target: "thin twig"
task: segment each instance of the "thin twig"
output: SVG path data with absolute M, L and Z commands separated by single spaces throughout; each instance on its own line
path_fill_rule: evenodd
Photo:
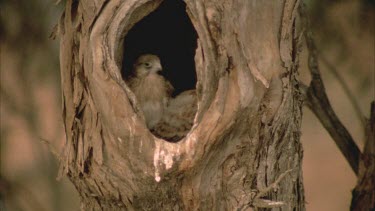
M 293 169 L 290 169 L 284 172 L 280 175 L 279 176 L 274 183 L 273 183 L 267 187 L 263 189 L 259 190 L 259 193 L 256 195 L 255 199 L 258 199 L 266 195 L 273 190 L 277 188 L 280 183 L 289 173 L 293 171 Z
M 334 76 L 337 80 L 341 86 L 343 90 L 347 96 L 353 107 L 356 113 L 356 114 L 360 121 L 364 129 L 366 125 L 364 115 L 360 108 L 360 107 L 355 97 L 351 91 L 350 90 L 347 84 L 343 78 L 338 72 L 335 66 L 330 63 L 324 56 L 320 56 L 320 59 L 323 63 Z
M 359 158 L 361 153 L 350 134 L 338 118 L 333 110 L 326 93 L 323 82 L 321 76 L 318 64 L 318 55 L 317 51 L 312 35 L 309 22 L 307 15 L 305 11 L 305 5 L 302 3 L 300 6 L 300 12 L 303 23 L 305 27 L 305 38 L 309 54 L 308 59 L 308 65 L 312 78 L 310 85 L 306 92 L 306 99 L 308 102 L 306 105 L 310 108 L 320 121 L 325 128 L 329 133 L 344 156 L 349 163 L 353 171 L 358 175 L 358 170 Z
M 273 190 L 277 189 L 282 180 L 291 172 L 295 169 L 289 169 L 278 176 L 278 178 L 272 184 L 267 187 L 263 189 L 260 189 L 258 193 L 256 193 L 250 203 L 244 204 L 242 207 L 238 208 L 238 211 L 247 210 L 248 207 L 252 207 L 253 206 L 257 208 L 277 208 L 285 205 L 286 203 L 282 201 L 274 201 L 261 198 L 268 194 Z

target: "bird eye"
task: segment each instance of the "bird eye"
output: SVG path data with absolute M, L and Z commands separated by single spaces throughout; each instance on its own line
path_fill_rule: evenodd
M 151 63 L 147 62 L 145 64 L 146 67 L 151 67 Z

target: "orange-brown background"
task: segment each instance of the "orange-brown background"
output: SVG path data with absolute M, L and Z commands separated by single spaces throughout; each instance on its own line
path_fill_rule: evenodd
M 1 155 L 0 182 L 0 210 L 46 210 L 61 211 L 79 210 L 79 195 L 67 178 L 57 181 L 58 162 L 51 153 L 51 149 L 60 152 L 64 142 L 64 135 L 61 114 L 61 100 L 58 41 L 47 38 L 62 12 L 62 5 L 56 5 L 50 0 L 9 0 L 0 2 L 1 17 L 0 21 L 0 80 L 0 125 L 0 151 Z M 375 0 L 306 0 L 312 20 L 312 25 L 320 55 L 333 64 L 353 92 L 363 112 L 368 115 L 370 102 L 374 97 L 375 48 L 374 35 L 374 22 Z M 351 191 L 357 182 L 355 176 L 332 140 L 313 114 L 308 109 L 304 108 L 302 128 L 302 141 L 304 149 L 303 167 L 307 210 L 316 211 L 335 211 L 348 210 L 351 198 Z M 324 64 L 320 63 L 327 91 L 334 109 L 361 148 L 364 137 L 363 130 L 350 102 L 337 81 Z M 309 80 L 308 71 L 306 67 L 306 49 L 301 54 L 300 80 L 307 84 Z

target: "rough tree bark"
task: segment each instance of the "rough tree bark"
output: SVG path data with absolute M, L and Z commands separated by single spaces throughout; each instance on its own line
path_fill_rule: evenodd
M 131 27 L 148 14 L 157 8 L 162 0 L 67 0 L 64 13 L 59 24 L 59 32 L 61 39 L 60 56 L 63 93 L 63 115 L 67 139 L 63 154 L 60 174 L 68 176 L 80 194 L 82 210 L 248 210 L 252 207 L 258 208 L 277 207 L 282 210 L 304 210 L 304 199 L 301 164 L 302 150 L 300 141 L 301 99 L 297 80 L 299 31 L 295 28 L 299 0 L 262 1 L 258 0 L 237 1 L 231 0 L 186 0 L 186 9 L 199 37 L 195 58 L 197 77 L 198 110 L 193 127 L 187 137 L 177 143 L 171 143 L 154 137 L 146 127 L 136 99 L 121 77 L 122 45 L 124 38 Z

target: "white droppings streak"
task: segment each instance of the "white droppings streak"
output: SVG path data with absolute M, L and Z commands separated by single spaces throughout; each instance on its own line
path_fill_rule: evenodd
M 161 170 L 160 168 L 164 167 L 163 169 L 167 170 L 172 168 L 174 163 L 174 160 L 178 158 L 180 150 L 180 149 L 179 145 L 165 142 L 162 140 L 158 140 L 156 141 L 155 142 L 154 161 L 155 175 L 155 181 L 159 182 L 161 179 Z
M 178 145 L 177 149 L 177 153 L 179 156 L 180 152 L 180 145 Z
M 139 152 L 142 153 L 143 144 L 143 140 L 141 139 L 140 143 Z
M 119 137 L 117 138 L 120 143 L 122 143 L 123 140 Z
M 189 138 L 186 142 L 187 145 L 186 150 L 187 153 L 192 153 L 187 157 L 191 157 L 194 156 L 195 148 L 195 147 L 197 140 L 195 133 L 194 133 L 190 135 L 189 134 Z
M 133 126 L 136 125 L 136 117 L 134 114 L 131 118 L 132 122 L 132 124 L 130 124 L 128 128 L 129 128 L 130 134 L 132 137 L 133 138 L 134 138 L 135 130 Z
M 158 141 L 155 142 L 156 147 L 155 145 L 154 157 L 154 161 L 153 164 L 154 162 L 155 174 L 155 179 L 158 183 L 159 182 L 161 178 L 160 177 L 158 165 L 159 163 L 160 147 L 161 143 Z
M 166 154 L 168 155 L 164 156 L 164 162 L 166 169 L 170 169 L 173 165 L 173 158 L 172 154 Z

